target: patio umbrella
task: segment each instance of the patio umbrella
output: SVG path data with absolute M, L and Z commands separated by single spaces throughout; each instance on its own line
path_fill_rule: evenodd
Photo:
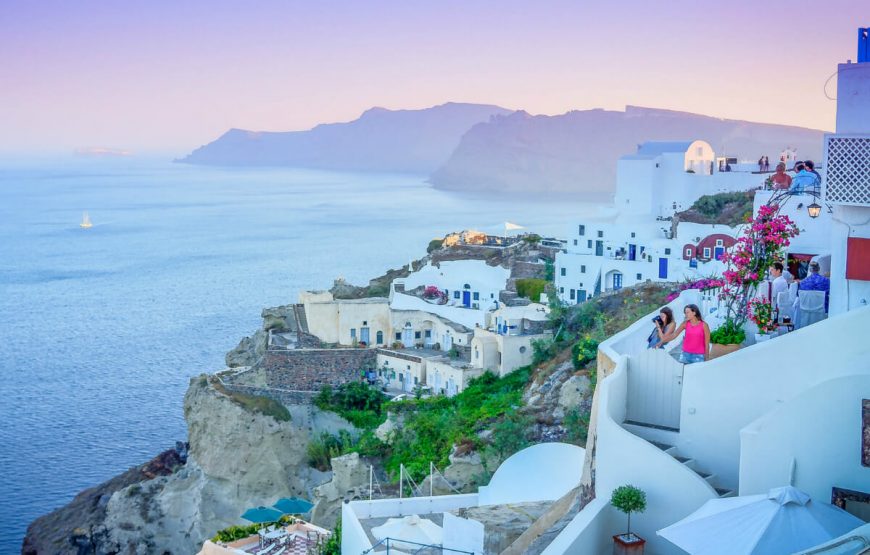
M 391 539 L 390 545 L 403 548 L 417 549 L 421 546 L 413 544 L 434 545 L 441 545 L 443 541 L 443 529 L 430 520 L 421 518 L 417 515 L 411 515 L 401 518 L 389 518 L 385 524 L 378 527 L 372 528 L 371 532 L 377 540 Z M 403 543 L 401 540 L 414 543 Z
M 765 555 L 788 554 L 803 550 L 828 541 L 862 525 L 863 521 L 841 509 L 832 505 L 813 502 L 807 494 L 791 486 L 772 489 L 766 494 L 709 500 L 695 512 L 682 520 L 657 532 L 661 536 L 692 555 Z
M 285 514 L 301 515 L 309 512 L 313 508 L 314 504 L 304 499 L 294 497 L 290 498 L 281 498 L 272 506 L 275 508 Z
M 259 524 L 278 521 L 284 514 L 280 511 L 270 507 L 259 506 L 259 507 L 249 509 L 240 517 L 251 522 Z

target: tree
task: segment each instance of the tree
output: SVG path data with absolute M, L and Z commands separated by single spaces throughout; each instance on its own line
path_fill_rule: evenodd
M 628 515 L 628 528 L 627 535 L 631 535 L 630 528 L 630 516 L 632 512 L 644 512 L 646 508 L 646 496 L 644 491 L 631 485 L 626 485 L 616 488 L 612 493 L 610 504 L 620 511 Z

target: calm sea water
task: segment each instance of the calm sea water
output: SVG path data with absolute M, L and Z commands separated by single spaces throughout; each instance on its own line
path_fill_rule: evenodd
M 231 170 L 147 162 L 74 160 L 60 163 L 0 164 L 0 508 L 0 553 L 16 553 L 29 521 L 69 501 L 77 493 L 147 459 L 187 436 L 180 406 L 190 376 L 222 368 L 224 354 L 260 324 L 260 308 L 293 302 L 302 288 L 327 288 L 337 275 L 357 284 L 423 254 L 430 238 L 471 227 L 499 234 L 506 219 L 543 233 L 564 234 L 566 224 L 591 207 L 562 199 L 473 197 L 435 191 L 419 176 L 328 173 L 298 170 Z M 78 225 L 86 209 L 95 227 L 84 231 Z

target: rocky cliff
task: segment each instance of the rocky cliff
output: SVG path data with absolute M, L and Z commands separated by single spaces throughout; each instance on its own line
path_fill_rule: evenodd
M 433 173 L 430 180 L 437 188 L 453 190 L 534 193 L 548 192 L 607 195 L 615 189 L 616 163 L 619 157 L 634 153 L 637 145 L 646 141 L 707 140 L 717 154 L 755 159 L 766 154 L 774 162 L 786 146 L 796 147 L 800 156 L 819 160 L 823 131 L 787 126 L 722 119 L 689 113 L 627 106 L 625 112 L 598 110 L 573 111 L 557 116 L 535 116 L 522 112 L 496 117 L 490 121 L 476 125 L 466 134 L 446 164 Z
M 216 140 L 199 148 L 179 162 L 194 164 L 258 166 L 288 166 L 336 170 L 406 172 L 429 173 L 446 161 L 464 133 L 475 124 L 487 120 L 494 115 L 510 113 L 497 106 L 473 104 L 448 103 L 422 110 L 389 110 L 382 108 L 372 108 L 351 122 L 320 125 L 308 131 L 280 132 L 260 132 L 232 129 Z
M 326 431 L 332 433 L 351 426 L 334 414 L 321 412 L 309 406 L 289 406 L 291 420 L 283 421 L 244 408 L 215 386 L 215 378 L 203 375 L 192 379 L 183 403 L 189 434 L 189 455 L 185 465 L 176 465 L 161 475 L 134 469 L 78 496 L 71 504 L 37 520 L 29 527 L 23 550 L 27 554 L 148 554 L 152 553 L 187 554 L 196 552 L 204 539 L 212 536 L 221 528 L 240 523 L 239 515 L 248 507 L 273 504 L 281 496 L 300 496 L 313 498 L 315 487 L 330 480 L 330 473 L 322 473 L 307 466 L 306 447 L 311 436 Z M 320 505 L 325 512 L 335 512 L 328 502 Z

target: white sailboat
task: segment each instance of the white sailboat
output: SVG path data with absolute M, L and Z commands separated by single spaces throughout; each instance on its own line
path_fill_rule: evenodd
M 86 229 L 93 227 L 93 225 L 90 220 L 90 219 L 88 214 L 86 210 L 83 214 L 82 222 L 80 223 L 80 227 Z

